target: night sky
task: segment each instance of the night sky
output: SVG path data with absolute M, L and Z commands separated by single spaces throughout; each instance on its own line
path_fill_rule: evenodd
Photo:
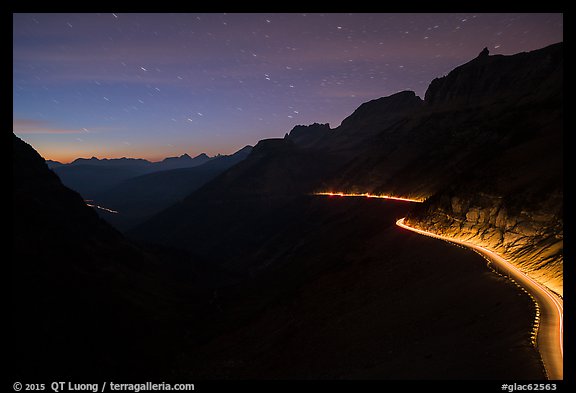
M 510 54 L 537 49 L 563 40 L 563 14 L 134 14 L 13 14 L 13 131 L 47 158 L 67 162 L 78 157 L 135 157 L 156 160 L 185 153 L 230 154 L 248 144 L 255 145 L 259 139 L 283 136 L 297 124 L 328 123 L 335 128 L 363 102 L 405 90 L 413 90 L 422 98 L 431 80 L 474 58 L 486 46 L 492 54 Z

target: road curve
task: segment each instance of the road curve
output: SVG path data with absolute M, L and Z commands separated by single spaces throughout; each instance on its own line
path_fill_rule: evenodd
M 500 256 L 486 248 L 468 242 L 446 237 L 411 227 L 404 223 L 404 217 L 395 222 L 400 227 L 420 234 L 467 247 L 477 252 L 491 262 L 498 272 L 505 275 L 522 287 L 534 298 L 540 309 L 539 318 L 535 321 L 538 327 L 536 339 L 536 344 L 544 364 L 548 379 L 553 380 L 563 380 L 563 300 L 548 289 L 531 278 Z

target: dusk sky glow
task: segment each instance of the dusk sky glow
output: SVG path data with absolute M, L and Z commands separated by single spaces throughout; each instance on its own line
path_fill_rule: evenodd
M 13 14 L 13 131 L 47 159 L 68 162 L 78 157 L 132 157 L 156 160 L 185 153 L 230 154 L 248 144 L 255 145 L 260 139 L 283 136 L 297 124 L 328 123 L 334 128 L 364 102 L 404 90 L 413 90 L 422 98 L 431 80 L 476 57 L 485 46 L 494 54 L 510 54 L 537 49 L 563 40 L 563 14 L 204 14 L 95 14 Z

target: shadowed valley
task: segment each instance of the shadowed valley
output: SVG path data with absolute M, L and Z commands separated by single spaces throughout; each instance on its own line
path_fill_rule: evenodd
M 486 52 L 431 83 L 423 100 L 408 90 L 365 103 L 333 130 L 327 123 L 297 126 L 282 138 L 263 140 L 230 156 L 217 157 L 193 167 L 127 175 L 102 188 L 75 192 L 65 187 L 34 150 L 14 136 L 14 220 L 13 297 L 15 339 L 33 355 L 20 355 L 15 366 L 20 375 L 92 375 L 96 368 L 104 375 L 146 375 L 193 379 L 542 379 L 546 377 L 539 355 L 530 338 L 536 308 L 531 298 L 508 280 L 487 269 L 485 260 L 476 253 L 402 230 L 394 222 L 405 215 L 414 226 L 455 237 L 466 236 L 493 247 L 545 285 L 562 295 L 563 238 L 562 123 L 563 44 L 559 43 L 533 52 L 493 57 Z M 313 195 L 322 191 L 381 194 L 426 199 L 424 203 Z M 121 213 L 118 217 L 102 214 L 119 232 L 84 204 L 83 199 L 93 199 Z M 57 362 L 49 356 L 58 348 L 65 348 Z M 65 169 L 54 167 L 66 185 Z

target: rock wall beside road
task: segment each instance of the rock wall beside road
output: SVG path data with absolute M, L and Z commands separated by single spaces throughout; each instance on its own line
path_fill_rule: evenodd
M 533 278 L 560 295 L 563 296 L 563 220 L 562 215 L 563 197 L 561 193 L 553 193 L 530 209 L 519 210 L 511 206 L 504 197 L 480 193 L 475 195 L 459 196 L 446 194 L 432 199 L 407 218 L 406 222 L 414 227 L 462 240 L 467 240 L 495 251 Z

